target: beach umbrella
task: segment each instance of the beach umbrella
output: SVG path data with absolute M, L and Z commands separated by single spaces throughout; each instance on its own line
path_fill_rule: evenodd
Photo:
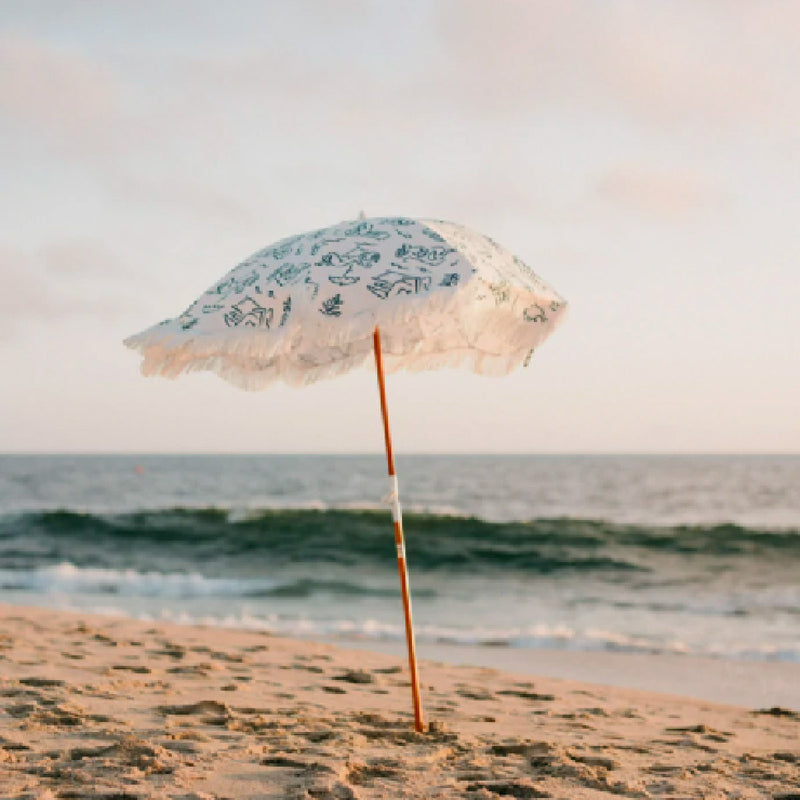
M 389 490 L 403 603 L 415 725 L 420 732 L 424 727 L 415 652 L 401 509 L 390 432 L 384 374 L 402 369 L 421 370 L 461 365 L 485 375 L 503 375 L 528 362 L 534 349 L 553 331 L 564 315 L 565 301 L 524 262 L 490 238 L 451 222 L 394 217 L 362 218 L 286 238 L 255 252 L 215 283 L 179 316 L 166 320 L 126 339 L 125 344 L 143 354 L 142 373 L 173 378 L 186 371 L 210 370 L 243 389 L 260 389 L 279 379 L 296 387 L 349 371 L 374 354 L 389 476 Z

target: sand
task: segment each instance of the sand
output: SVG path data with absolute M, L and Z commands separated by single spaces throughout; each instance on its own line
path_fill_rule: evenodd
M 106 800 L 236 798 L 611 798 L 800 798 L 800 713 L 782 707 L 751 709 L 644 691 L 508 673 L 493 669 L 422 662 L 421 671 L 429 732 L 413 732 L 406 670 L 395 656 L 275 637 L 264 633 L 141 622 L 104 616 L 0 606 L 0 798 L 58 798 Z

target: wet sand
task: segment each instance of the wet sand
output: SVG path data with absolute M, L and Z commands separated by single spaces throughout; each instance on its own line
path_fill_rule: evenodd
M 264 633 L 176 625 L 0 605 L 0 798 L 104 800 L 243 798 L 605 798 L 800 798 L 800 713 L 784 707 L 748 708 L 631 689 L 504 672 L 496 669 L 422 662 L 421 669 L 428 732 L 413 732 L 406 667 L 397 656 L 275 637 Z M 714 670 L 713 661 L 697 669 Z
M 733 659 L 676 654 L 650 654 L 639 652 L 619 652 L 512 648 L 503 646 L 470 646 L 424 641 L 417 644 L 418 653 L 427 659 L 454 664 L 477 665 L 539 677 L 548 676 L 620 687 L 672 694 L 731 705 L 757 707 L 784 706 L 800 712 L 800 663 Z M 340 637 L 329 641 L 344 647 L 378 651 L 394 655 L 399 659 L 405 658 L 405 643 L 389 640 L 346 639 Z

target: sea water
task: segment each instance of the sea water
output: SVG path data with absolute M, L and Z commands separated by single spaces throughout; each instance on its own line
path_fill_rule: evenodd
M 498 647 L 670 653 L 800 662 L 800 456 L 399 456 L 398 463 L 416 631 L 423 654 L 426 643 Z M 293 635 L 388 641 L 404 637 L 391 515 L 381 501 L 388 488 L 382 456 L 86 456 L 0 456 L 0 602 L 122 614 L 142 619 L 198 622 L 269 630 Z

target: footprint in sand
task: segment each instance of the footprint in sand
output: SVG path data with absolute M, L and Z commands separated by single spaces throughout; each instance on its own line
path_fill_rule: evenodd
M 39 677 L 28 677 L 19 679 L 19 683 L 20 683 L 26 686 L 35 687 L 41 687 L 45 688 L 65 686 L 65 680 L 43 678 Z
M 466 686 L 462 684 L 457 688 L 456 693 L 460 696 L 469 699 L 481 701 L 487 701 L 496 699 L 494 694 L 482 688 Z
M 618 769 L 620 767 L 620 763 L 611 758 L 603 756 L 587 755 L 576 755 L 574 754 L 570 757 L 575 761 L 591 767 L 599 767 L 608 770 Z
M 127 671 L 139 674 L 148 674 L 152 673 L 152 669 L 144 665 L 124 665 L 113 665 L 110 670 L 123 671 Z
M 381 674 L 388 674 L 386 675 L 398 674 L 402 672 L 402 666 L 389 666 L 391 667 L 380 668 L 376 668 L 372 670 L 374 673 Z
M 525 690 L 499 690 L 498 695 L 511 696 L 536 702 L 541 701 L 547 702 L 556 700 L 554 694 L 545 693 L 541 693 Z
M 295 731 L 295 734 L 303 737 L 312 744 L 316 744 L 329 741 L 333 739 L 337 738 L 337 732 L 330 729 L 321 729 L 319 730 Z
M 659 775 L 666 775 L 674 777 L 680 776 L 685 772 L 684 767 L 679 765 L 657 764 L 653 764 L 644 768 L 646 772 Z
M 189 793 L 171 796 L 173 800 L 218 800 L 217 796 L 202 792 L 193 791 Z
M 158 706 L 156 710 L 166 716 L 186 716 L 203 715 L 200 721 L 204 724 L 216 726 L 226 726 L 234 717 L 232 711 L 226 704 L 213 700 L 204 700 L 193 703 L 182 705 L 166 705 Z
M 264 766 L 285 768 L 305 772 L 333 772 L 332 768 L 319 762 L 309 759 L 302 759 L 295 756 L 279 755 L 266 756 L 259 763 Z
M 29 746 L 4 737 L 0 736 L 0 746 L 3 750 L 11 752 L 16 751 L 24 751 L 32 749 Z
M 402 762 L 391 759 L 376 759 L 368 763 L 350 765 L 347 774 L 347 780 L 354 785 L 368 785 L 379 779 L 399 780 L 404 782 L 405 778 Z
M 732 732 L 720 731 L 714 729 L 701 723 L 696 725 L 679 727 L 668 727 L 664 730 L 667 732 L 701 734 L 705 739 L 721 743 L 728 742 L 734 735 Z
M 160 649 L 147 651 L 152 655 L 159 656 L 166 656 L 178 660 L 185 658 L 187 652 L 186 648 L 181 645 L 173 644 L 166 641 Z
M 541 753 L 543 748 L 550 747 L 545 743 L 533 742 L 526 740 L 522 741 L 514 741 L 495 744 L 490 747 L 490 754 L 498 756 L 505 756 L 514 755 L 529 756 Z
M 516 781 L 486 780 L 475 782 L 467 785 L 466 790 L 470 792 L 488 792 L 490 796 L 503 796 L 523 799 L 528 798 L 553 798 L 552 794 L 537 787 L 531 780 L 521 779 Z
M 171 667 L 165 671 L 169 674 L 179 674 L 200 677 L 207 677 L 211 671 L 218 670 L 221 668 L 206 662 L 201 664 Z
M 208 655 L 213 659 L 229 663 L 240 664 L 244 663 L 245 659 L 242 655 L 228 653 L 221 651 L 212 651 Z
M 79 747 L 69 750 L 66 755 L 66 760 L 81 761 L 85 759 L 108 758 L 116 758 L 120 763 L 141 768 L 149 768 L 160 758 L 165 756 L 164 748 L 157 745 L 153 745 L 135 737 L 129 737 L 109 745 L 103 745 L 92 747 Z
M 323 674 L 325 670 L 323 668 L 316 665 L 308 664 L 294 664 L 292 668 L 296 670 L 300 670 L 309 672 L 315 674 Z
M 780 707 L 775 706 L 775 707 L 766 708 L 753 711 L 752 713 L 756 715 L 767 715 L 777 717 L 782 717 L 796 720 L 800 720 L 800 713 Z
M 360 669 L 354 670 L 346 670 L 343 674 L 333 677 L 334 680 L 355 684 L 368 684 L 375 683 L 376 679 L 371 673 Z
M 177 739 L 161 740 L 158 744 L 166 750 L 184 755 L 196 755 L 202 752 L 201 748 L 193 741 Z
M 268 651 L 270 646 L 263 644 L 258 644 L 250 646 L 243 648 L 243 652 L 253 653 L 260 652 Z
M 493 755 L 521 755 L 526 759 L 529 765 L 538 775 L 559 777 L 580 778 L 587 770 L 581 764 L 579 760 L 580 756 L 575 757 L 562 747 L 543 741 L 513 741 L 494 745 L 488 751 Z
M 41 704 L 29 703 L 16 704 L 6 708 L 6 712 L 12 716 L 36 724 L 55 727 L 81 727 L 90 722 L 108 722 L 112 719 L 106 715 L 94 714 L 87 714 L 83 710 L 55 703 L 55 700 Z

